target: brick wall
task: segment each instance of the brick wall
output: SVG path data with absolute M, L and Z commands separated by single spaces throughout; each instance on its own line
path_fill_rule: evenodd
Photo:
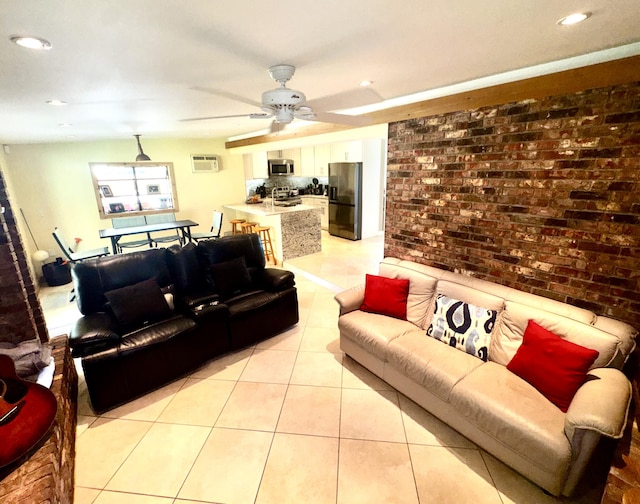
M 389 140 L 385 255 L 398 257 L 489 280 L 624 320 L 640 329 L 640 82 L 541 99 L 523 101 L 397 122 L 389 124 Z
M 10 204 L 4 179 L 0 170 L 0 204 L 4 209 L 4 213 L 0 215 L 0 341 L 16 343 L 22 341 L 37 338 L 44 342 L 48 340 L 48 335 L 41 307 L 38 301 L 34 284 L 28 268 L 27 259 L 15 220 L 15 214 Z

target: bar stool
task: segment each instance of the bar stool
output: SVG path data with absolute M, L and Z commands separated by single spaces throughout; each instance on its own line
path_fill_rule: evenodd
M 232 225 L 232 235 L 241 234 L 241 231 L 238 226 L 246 221 L 245 219 L 233 219 L 229 221 Z
M 270 236 L 270 226 L 259 226 L 255 228 L 255 232 L 259 235 L 263 245 L 263 248 L 266 261 L 268 262 L 272 257 L 274 265 L 277 265 L 277 260 L 274 253 L 272 243 Z
M 249 221 L 249 222 L 240 223 L 241 233 L 245 234 L 249 234 L 255 232 L 254 229 L 258 224 L 257 222 L 253 222 Z

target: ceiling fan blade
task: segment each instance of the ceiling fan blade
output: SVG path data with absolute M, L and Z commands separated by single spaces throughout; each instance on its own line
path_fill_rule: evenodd
M 238 117 L 249 117 L 255 114 L 239 114 L 237 115 L 228 115 L 218 116 L 202 117 L 192 118 L 180 119 L 180 122 L 187 122 L 207 120 L 216 119 L 237 118 Z
M 372 124 L 372 120 L 370 117 L 360 116 L 353 116 L 323 112 L 315 112 L 313 117 L 310 116 L 306 117 L 300 117 L 300 119 L 337 124 L 342 124 L 346 125 L 363 127 Z
M 190 88 L 190 89 L 210 94 L 227 98 L 257 107 L 261 107 L 261 103 L 230 92 L 210 88 L 195 86 Z
M 381 102 L 383 99 L 375 90 L 369 87 L 361 87 L 356 89 L 351 90 L 320 98 L 308 101 L 304 104 L 316 110 L 330 111 L 348 109 Z

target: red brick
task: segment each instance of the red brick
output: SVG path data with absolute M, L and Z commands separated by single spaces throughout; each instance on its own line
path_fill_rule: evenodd
M 640 181 L 639 158 L 640 119 L 636 108 L 640 100 L 640 82 L 626 85 L 439 115 L 391 124 L 389 128 L 389 167 L 385 255 L 400 257 L 486 279 L 573 304 L 627 321 L 640 329 L 640 231 Z M 621 286 L 620 278 L 635 279 Z

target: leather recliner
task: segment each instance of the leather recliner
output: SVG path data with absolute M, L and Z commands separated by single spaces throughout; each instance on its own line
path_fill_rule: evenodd
M 201 242 L 197 247 L 193 244 L 128 253 L 91 260 L 76 264 L 72 271 L 79 309 L 83 315 L 69 333 L 73 357 L 82 357 L 82 364 L 92 406 L 99 413 L 142 395 L 179 377 L 232 348 L 239 348 L 276 334 L 298 322 L 298 304 L 293 273 L 266 267 L 258 235 L 242 235 Z M 115 293 L 121 293 L 147 282 L 155 283 L 175 307 L 161 310 L 159 315 L 123 322 L 117 307 L 111 304 Z M 245 281 L 239 292 L 223 289 L 222 281 L 233 284 L 236 270 Z M 135 304 L 141 296 L 132 295 L 131 302 Z M 245 264 L 245 270 L 239 270 L 238 262 Z
M 298 322 L 299 318 L 297 294 L 293 272 L 274 268 L 266 268 L 265 258 L 260 238 L 256 233 L 230 236 L 215 240 L 201 241 L 197 246 L 197 254 L 200 265 L 205 274 L 211 288 L 221 296 L 221 300 L 229 309 L 228 327 L 231 348 L 237 349 L 275 335 Z M 244 257 L 250 280 L 248 285 L 241 292 L 224 296 L 220 285 L 216 285 L 215 275 L 211 275 L 211 269 L 217 266 L 228 264 L 238 257 Z

